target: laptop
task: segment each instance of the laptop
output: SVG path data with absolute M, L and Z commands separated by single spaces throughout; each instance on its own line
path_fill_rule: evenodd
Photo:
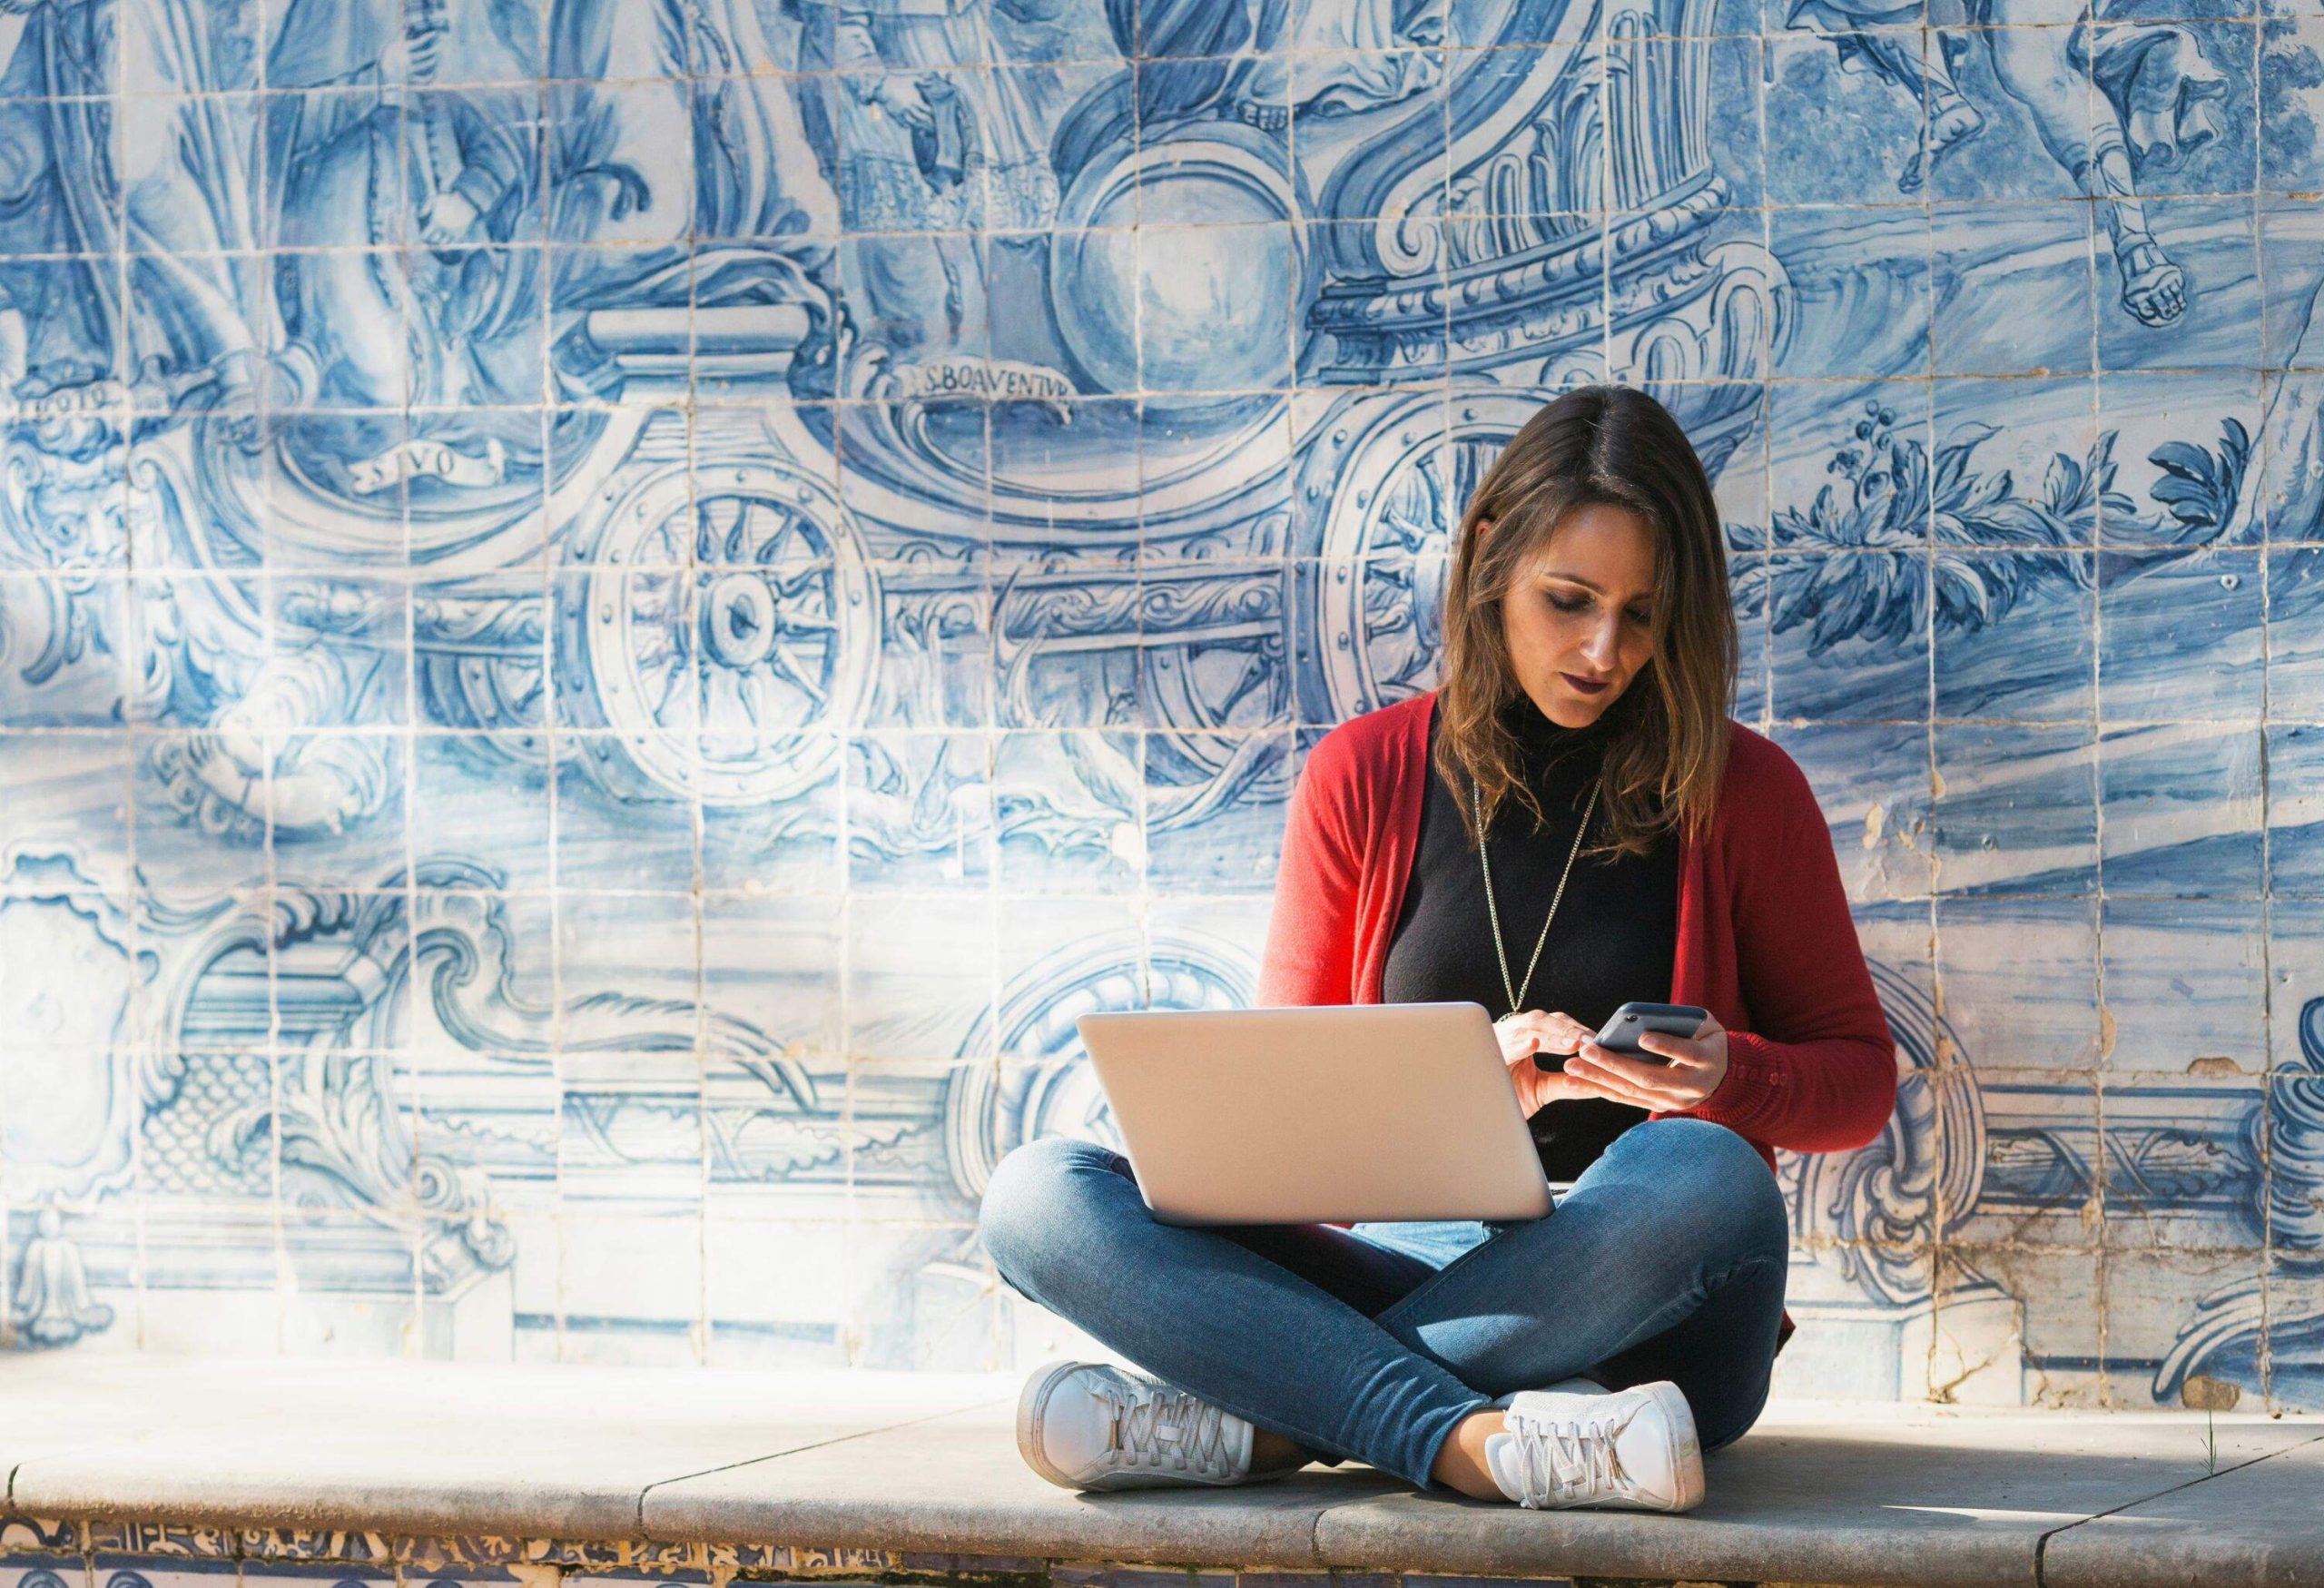
M 1548 1215 L 1553 1200 L 1484 1007 L 1472 1001 L 1200 1011 L 1132 1011 L 1084 1013 L 1076 1021 L 1147 1205 L 1161 1222 L 1187 1225 L 1521 1219 Z

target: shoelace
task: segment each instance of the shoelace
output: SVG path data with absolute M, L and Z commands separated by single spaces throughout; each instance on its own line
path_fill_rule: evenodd
M 1586 1494 L 1620 1494 L 1629 1487 L 1629 1479 L 1615 1454 L 1617 1429 L 1610 1418 L 1511 1423 L 1509 1431 L 1520 1434 L 1521 1474 L 1526 1504 L 1539 1506 L 1555 1500 L 1569 1500 Z
M 1207 1475 L 1225 1476 L 1230 1472 L 1233 1455 L 1224 1425 L 1226 1412 L 1187 1392 L 1159 1391 L 1130 1399 L 1099 1388 L 1092 1390 L 1108 1409 L 1108 1450 L 1119 1453 L 1125 1465 L 1182 1471 L 1193 1468 Z

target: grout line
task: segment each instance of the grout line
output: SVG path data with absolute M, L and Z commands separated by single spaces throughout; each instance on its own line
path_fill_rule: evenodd
M 1003 1396 L 990 1401 L 979 1401 L 890 1425 L 864 1428 L 756 1456 L 746 1457 L 697 1472 L 682 1473 L 671 1478 L 648 1482 L 639 1492 L 636 1509 L 638 1537 L 648 1537 L 645 1523 L 645 1506 L 647 1496 L 655 1488 L 827 1447 L 867 1436 L 918 1426 L 964 1412 L 981 1409 L 987 1406 L 1009 1404 L 1014 1396 Z
M 2051 1540 L 2083 1524 L 2201 1485 L 2221 1476 L 2252 1466 L 2280 1455 L 2324 1444 L 2324 1434 L 2200 1476 L 2161 1491 L 2122 1503 L 2042 1534 L 2035 1542 L 2034 1563 L 2036 1588 L 2047 1588 L 2044 1569 L 2046 1548 Z

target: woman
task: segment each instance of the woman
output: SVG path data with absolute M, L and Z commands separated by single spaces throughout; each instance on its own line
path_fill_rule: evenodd
M 1548 1218 L 1508 1224 L 1184 1229 L 1154 1221 L 1118 1153 L 1063 1139 L 1029 1143 L 999 1165 L 981 1210 L 985 1243 L 1004 1278 L 1166 1383 L 1098 1365 L 1056 1364 L 1033 1376 L 1019 1407 L 1019 1448 L 1048 1479 L 1079 1488 L 1242 1482 L 1342 1457 L 1482 1499 L 1683 1511 L 1701 1497 L 1700 1454 L 1738 1439 L 1758 1416 L 1784 1338 L 1787 1228 L 1772 1149 L 1847 1150 L 1876 1136 L 1895 1102 L 1894 1048 L 1856 938 L 1825 821 L 1798 768 L 1773 744 L 1727 720 L 1738 655 L 1719 521 L 1703 468 L 1669 414 L 1638 390 L 1593 386 L 1557 398 L 1512 439 L 1466 508 L 1447 586 L 1441 688 L 1342 723 L 1314 747 L 1295 791 L 1258 990 L 1263 1005 L 1472 1000 L 1486 1005 L 1551 1183 L 1571 1182 Z M 1712 1015 L 1692 1039 L 1646 1036 L 1635 1059 L 1601 1050 L 1591 1031 L 1629 1000 L 1695 1003 Z

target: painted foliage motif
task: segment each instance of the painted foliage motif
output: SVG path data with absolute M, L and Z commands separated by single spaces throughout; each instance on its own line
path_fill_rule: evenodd
M 1643 382 L 1679 413 L 1718 479 L 1748 663 L 1737 714 L 1783 741 L 1817 782 L 1898 1038 L 1903 1101 L 1865 1152 L 1785 1163 L 1798 1219 L 1788 1371 L 1871 1395 L 2064 1402 L 2314 1405 L 2323 1381 L 2322 868 L 2303 777 L 2324 743 L 2324 461 L 2317 434 L 2319 16 L 2237 1 L 1242 0 L 26 0 L 0 17 L 0 1225 L 11 1340 L 180 1343 L 232 1330 L 485 1356 L 990 1366 L 1038 1347 L 1042 1323 L 996 1289 L 970 1223 L 991 1163 L 1032 1134 L 1108 1129 L 1071 1025 L 1086 1009 L 1246 1001 L 1298 757 L 1329 726 L 1433 682 L 1447 529 L 1494 451 L 1547 394 L 1588 379 Z

